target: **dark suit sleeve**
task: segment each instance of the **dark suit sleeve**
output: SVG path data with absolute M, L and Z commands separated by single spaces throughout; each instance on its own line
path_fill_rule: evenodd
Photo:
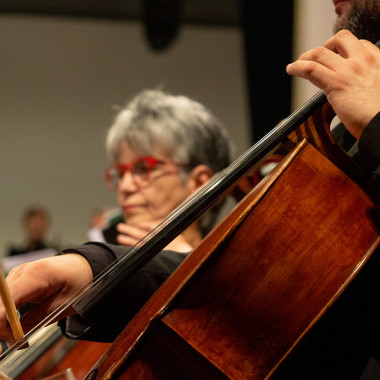
M 137 272 L 128 279 L 122 282 L 102 303 L 100 311 L 97 315 L 87 317 L 86 320 L 79 315 L 68 317 L 60 321 L 59 324 L 63 332 L 67 337 L 75 339 L 90 340 L 108 342 L 113 341 L 126 325 L 159 287 L 169 277 L 185 258 L 188 254 L 169 251 L 162 251 Z M 81 255 L 88 260 L 95 276 L 129 248 L 126 247 L 100 243 L 89 243 L 72 249 L 65 250 L 63 253 L 73 252 Z
M 362 133 L 362 135 L 358 141 L 352 136 L 342 124 L 338 124 L 332 131 L 332 135 L 335 141 L 351 156 L 353 160 L 359 164 L 363 171 L 367 174 L 370 179 L 367 190 L 368 193 L 377 204 L 380 205 L 380 111 L 370 122 Z
M 368 187 L 368 192 L 376 203 L 380 206 L 380 111 L 370 122 L 360 137 L 358 147 L 358 158 L 360 163 L 363 168 L 370 176 L 370 181 Z

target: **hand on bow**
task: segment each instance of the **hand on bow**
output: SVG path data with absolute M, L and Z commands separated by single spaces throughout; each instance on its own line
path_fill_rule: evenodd
M 93 279 L 92 271 L 86 259 L 79 255 L 75 254 L 66 254 L 66 255 L 50 257 L 24 264 L 12 269 L 7 276 L 6 281 L 11 295 L 17 308 L 27 304 L 31 305 L 29 311 L 22 317 L 21 322 L 22 327 L 25 333 L 31 329 L 60 306 L 65 301 Z M 5 308 L 0 299 L 0 339 L 4 340 L 10 347 L 14 342 L 14 340 L 10 325 L 7 320 Z M 65 316 L 74 314 L 73 308 L 69 308 L 55 320 L 63 318 Z

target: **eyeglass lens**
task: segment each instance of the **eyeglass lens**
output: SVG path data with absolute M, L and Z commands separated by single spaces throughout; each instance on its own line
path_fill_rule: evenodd
M 138 184 L 143 184 L 147 182 L 149 174 L 154 167 L 160 162 L 152 158 L 145 158 L 143 159 L 139 159 L 135 161 L 130 164 L 118 165 L 109 169 L 108 170 L 108 178 L 109 186 L 114 190 L 116 190 L 118 186 L 120 181 L 126 173 L 128 171 L 130 171 L 133 178 Z

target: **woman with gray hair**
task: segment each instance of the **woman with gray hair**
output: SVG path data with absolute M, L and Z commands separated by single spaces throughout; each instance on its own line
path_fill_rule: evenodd
M 208 109 L 199 103 L 184 96 L 175 96 L 156 90 L 147 90 L 136 96 L 125 108 L 120 111 L 109 131 L 106 143 L 106 147 L 109 158 L 113 165 L 108 169 L 106 176 L 109 188 L 118 192 L 118 202 L 123 214 L 124 223 L 118 225 L 118 244 L 133 245 L 160 222 L 185 199 L 207 181 L 213 174 L 228 166 L 230 162 L 230 145 L 227 133 L 223 126 Z M 205 215 L 194 225 L 183 233 L 180 238 L 189 243 L 190 247 L 171 244 L 170 248 L 178 250 L 188 250 L 194 247 L 211 228 L 214 224 L 220 204 Z M 140 179 L 149 172 L 150 181 L 142 186 Z M 131 170 L 133 181 L 129 181 L 124 175 L 127 169 Z M 127 166 L 132 162 L 132 167 Z
M 7 282 L 17 307 L 28 302 L 35 305 L 21 321 L 26 332 L 38 323 L 41 318 L 51 313 L 58 306 L 92 280 L 111 263 L 126 252 L 125 245 L 132 246 L 168 216 L 174 209 L 206 183 L 214 173 L 226 167 L 230 161 L 230 143 L 226 130 L 210 111 L 199 103 L 184 96 L 175 96 L 156 90 L 147 90 L 139 94 L 119 112 L 109 131 L 106 144 L 111 163 L 106 172 L 106 181 L 109 188 L 117 192 L 117 197 L 124 221 L 117 226 L 119 246 L 96 242 L 65 250 L 57 256 L 33 262 L 13 269 L 8 276 Z M 196 245 L 201 241 L 215 219 L 215 210 L 207 220 L 202 222 L 196 221 L 142 268 L 119 286 L 103 301 L 97 315 L 83 321 L 75 309 L 69 308 L 61 316 L 60 326 L 69 338 L 103 341 L 112 341 L 126 324 Z M 0 303 L 0 338 L 10 343 L 13 339 L 3 306 Z

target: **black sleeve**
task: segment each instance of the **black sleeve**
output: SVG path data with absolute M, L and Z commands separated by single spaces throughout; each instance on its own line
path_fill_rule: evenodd
M 129 247 L 98 242 L 91 242 L 72 248 L 62 250 L 59 254 L 75 253 L 80 255 L 84 257 L 89 263 L 91 267 L 94 277 L 104 270 L 110 264 L 129 250 Z
M 122 282 L 102 303 L 99 313 L 95 316 L 90 316 L 85 320 L 81 317 L 80 313 L 72 317 L 68 317 L 59 322 L 59 324 L 63 332 L 67 337 L 75 339 L 90 340 L 108 342 L 113 341 L 126 325 L 159 287 L 174 271 L 188 254 L 169 251 L 162 251 L 143 267 L 128 279 Z M 101 266 L 106 267 L 114 260 L 126 251 L 126 247 L 99 243 L 90 243 L 73 249 L 66 250 L 62 253 L 74 252 L 82 255 L 88 260 L 95 274 L 99 270 Z
M 370 181 L 368 187 L 368 192 L 375 202 L 380 206 L 380 111 L 370 122 L 360 137 L 358 145 L 358 158 L 360 163 L 363 168 L 370 176 Z
M 343 149 L 347 151 L 354 161 L 358 163 L 365 173 L 369 176 L 370 180 L 367 188 L 367 192 L 378 205 L 380 205 L 380 111 L 370 122 L 365 129 L 358 141 L 352 137 L 352 136 L 342 124 L 338 124 L 332 131 L 332 135 L 334 139 Z

